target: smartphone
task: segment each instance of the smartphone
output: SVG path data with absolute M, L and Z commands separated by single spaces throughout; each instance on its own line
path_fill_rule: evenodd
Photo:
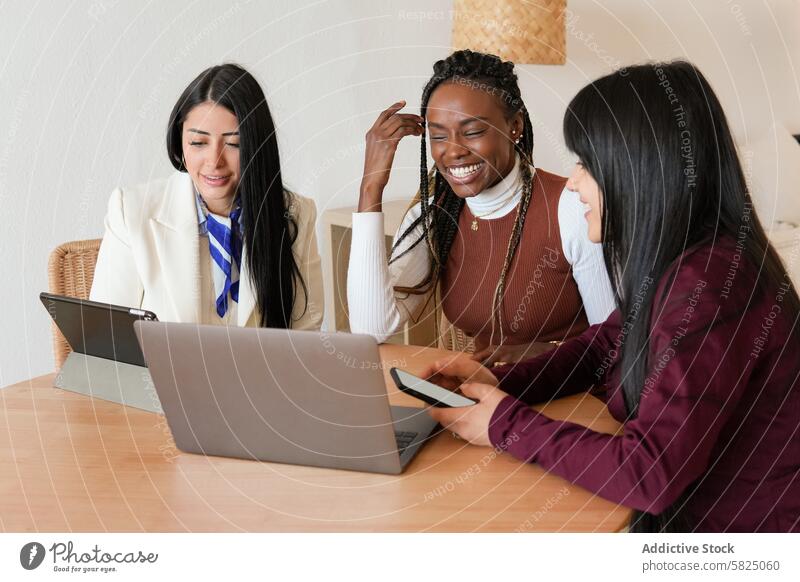
M 475 405 L 476 401 L 441 387 L 429 382 L 398 368 L 390 368 L 390 375 L 396 384 L 398 389 L 427 403 L 437 407 L 461 407 Z

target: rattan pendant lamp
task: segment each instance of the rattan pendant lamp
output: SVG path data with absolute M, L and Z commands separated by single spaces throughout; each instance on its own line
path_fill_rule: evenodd
M 566 0 L 454 0 L 453 11 L 453 50 L 467 49 L 496 55 L 517 64 L 566 64 L 565 20 Z

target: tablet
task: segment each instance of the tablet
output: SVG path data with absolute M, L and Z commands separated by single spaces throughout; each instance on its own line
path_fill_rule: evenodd
M 40 299 L 56 325 L 74 352 L 140 366 L 146 366 L 143 356 L 134 332 L 133 323 L 138 320 L 157 320 L 156 315 L 149 311 L 57 295 L 42 292 Z

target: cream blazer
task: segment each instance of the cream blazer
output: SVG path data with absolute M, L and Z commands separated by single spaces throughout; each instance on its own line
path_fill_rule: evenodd
M 194 188 L 187 173 L 175 172 L 171 177 L 124 190 L 117 188 L 111 195 L 105 220 L 105 232 L 100 249 L 90 296 L 92 300 L 153 311 L 161 321 L 201 322 L 201 289 L 200 260 L 198 218 Z M 289 211 L 299 227 L 292 252 L 309 293 L 307 309 L 302 285 L 298 284 L 291 329 L 319 329 L 323 318 L 323 293 L 321 267 L 315 232 L 316 208 L 313 200 L 292 193 Z M 237 322 L 238 326 L 258 326 L 259 318 L 254 292 L 246 267 L 246 256 L 242 256 Z

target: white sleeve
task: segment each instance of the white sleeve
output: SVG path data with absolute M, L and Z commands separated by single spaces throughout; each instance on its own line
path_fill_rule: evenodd
M 615 308 L 614 295 L 603 259 L 602 244 L 590 242 L 588 235 L 588 224 L 584 215 L 585 209 L 577 193 L 566 189 L 562 193 L 559 201 L 558 216 L 563 249 L 566 260 L 571 264 L 573 277 L 578 287 L 587 317 L 590 325 L 604 322 Z
M 394 286 L 412 287 L 422 282 L 428 274 L 431 264 L 426 244 L 422 241 L 402 257 L 388 265 L 384 228 L 384 216 L 382 212 L 359 212 L 352 215 L 352 238 L 348 271 L 347 294 L 351 332 L 370 334 L 382 343 L 399 330 L 402 326 L 418 309 L 428 295 L 395 292 Z M 419 204 L 408 211 L 395 237 L 395 241 L 420 214 Z M 419 239 L 423 230 L 419 227 L 406 237 L 395 252 L 396 257 Z
M 99 251 L 89 298 L 96 301 L 131 307 L 140 307 L 143 299 L 143 285 L 138 273 L 130 243 L 123 202 L 123 193 L 121 189 L 115 189 L 110 197 L 107 214 L 105 218 L 105 231 Z

